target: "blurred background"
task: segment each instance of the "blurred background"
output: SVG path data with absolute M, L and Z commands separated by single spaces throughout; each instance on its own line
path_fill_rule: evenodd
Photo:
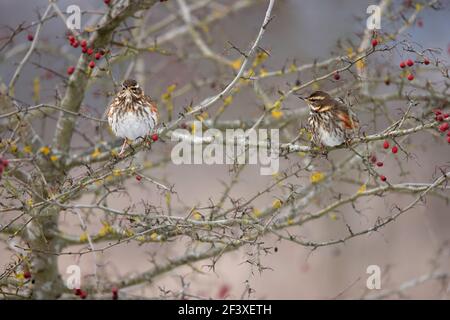
M 397 220 L 376 232 L 359 237 L 342 244 L 312 250 L 271 236 L 264 237 L 264 246 L 272 248 L 270 254 L 258 257 L 265 268 L 262 272 L 246 261 L 254 258 L 252 245 L 226 254 L 217 263 L 214 271 L 209 269 L 210 260 L 201 261 L 190 267 L 184 266 L 154 279 L 151 283 L 123 290 L 129 297 L 161 295 L 162 290 L 180 291 L 182 276 L 189 285 L 189 292 L 200 297 L 247 299 L 248 286 L 253 289 L 250 298 L 275 299 L 356 299 L 379 294 L 366 288 L 368 265 L 380 265 L 382 277 L 381 291 L 394 289 L 406 281 L 416 279 L 435 270 L 449 272 L 450 211 L 448 203 L 441 199 L 429 197 Z M 263 66 L 268 70 L 278 70 L 294 61 L 298 65 L 318 61 L 347 52 L 338 45 L 344 39 L 358 43 L 365 26 L 366 8 L 375 1 L 343 0 L 277 0 L 273 12 L 274 16 L 260 45 L 271 54 Z M 184 61 L 177 56 L 167 56 L 143 52 L 144 63 L 132 72 L 142 81 L 146 92 L 158 100 L 170 84 L 180 87 L 196 78 L 201 79 L 217 72 L 217 84 L 200 87 L 174 99 L 175 115 L 192 102 L 198 103 L 232 79 L 233 75 L 220 73 L 212 62 L 194 58 Z M 222 182 L 229 182 L 231 175 L 229 165 L 177 165 L 169 164 L 151 170 L 151 176 L 174 185 L 177 193 L 173 198 L 173 214 L 185 216 L 190 207 L 208 204 L 209 199 L 218 200 L 223 190 Z M 62 90 L 61 78 L 36 65 L 48 66 L 64 75 L 68 66 L 77 60 L 78 54 L 65 43 L 64 27 L 59 19 L 51 19 L 42 30 L 42 45 L 59 43 L 66 59 L 57 58 L 60 53 L 40 50 L 25 67 L 16 87 L 16 96 L 26 103 L 33 104 L 33 81 L 38 76 L 41 80 L 39 101 L 54 101 L 56 89 Z M 319 242 L 339 238 L 347 234 L 347 223 L 356 231 L 372 226 L 377 217 L 392 214 L 395 205 L 408 205 L 414 197 L 393 195 L 357 201 L 358 213 L 350 205 L 343 207 L 332 217 L 326 216 L 303 226 L 290 228 L 291 233 Z M 176 258 L 186 250 L 188 241 L 181 238 L 169 244 L 132 242 L 111 248 L 97 256 L 98 273 L 116 279 L 139 273 L 152 267 L 151 258 L 163 262 Z M 450 150 L 435 142 L 428 133 L 419 133 L 406 142 L 414 156 L 413 160 L 401 155 L 396 159 L 386 157 L 383 171 L 392 183 L 409 182 L 430 182 L 438 167 L 449 163 Z M 248 6 L 209 26 L 208 40 L 215 51 L 232 60 L 239 57 L 228 42 L 245 50 L 257 34 L 267 6 L 267 1 L 255 1 Z M 426 10 L 420 14 L 420 25 L 410 27 L 403 36 L 425 48 L 441 48 L 440 59 L 448 63 L 450 12 L 447 7 L 440 11 Z M 27 1 L 2 0 L 0 14 L 2 38 L 11 32 L 4 26 L 14 27 L 23 22 L 35 21 L 48 3 L 44 0 Z M 112 200 L 109 205 L 118 209 L 126 207 L 131 201 L 139 210 L 139 203 L 145 200 L 165 210 L 165 199 L 154 185 L 143 186 L 132 178 L 123 183 L 128 194 Z M 97 117 L 102 116 L 114 90 L 113 84 L 106 77 L 87 90 L 82 111 Z M 253 165 L 246 167 L 230 197 L 246 199 L 269 184 L 273 178 L 259 175 L 259 166 Z M 262 103 L 248 90 L 234 96 L 233 106 L 227 109 L 222 119 L 252 119 L 260 115 Z M 14 50 L 3 52 L 0 67 L 1 82 L 8 82 L 28 45 L 25 34 L 14 40 L 18 43 Z M 433 299 L 448 298 L 448 287 L 432 279 L 403 292 L 407 298 Z M 327 190 L 309 206 L 308 212 L 323 208 L 336 199 L 337 193 L 352 194 L 358 189 L 355 185 L 336 182 L 332 190 Z M 58 266 L 64 278 L 67 265 L 79 263 L 87 282 L 92 277 L 95 261 L 92 254 L 80 256 L 60 256 Z M 299 75 L 270 79 L 261 85 L 274 98 L 278 89 L 285 90 L 298 78 L 305 83 L 309 76 Z M 85 119 L 79 119 L 77 129 L 92 138 L 110 141 L 112 137 L 105 128 L 98 128 Z M 172 142 L 165 141 L 138 155 L 138 161 L 154 161 L 170 153 Z M 181 36 L 162 46 L 166 49 L 188 54 L 198 50 L 189 37 Z M 150 25 L 177 9 L 176 1 L 157 4 L 150 12 L 146 22 Z M 61 9 L 75 3 L 84 11 L 101 12 L 105 9 L 102 1 L 72 1 L 57 1 Z M 61 228 L 72 234 L 81 234 L 78 218 L 64 213 L 61 217 Z M 397 66 L 404 54 L 400 49 L 376 57 L 378 64 Z M 375 125 L 363 110 L 360 117 L 369 134 L 385 128 L 389 123 L 383 120 Z M 54 120 L 46 119 L 45 123 L 33 123 L 46 139 L 51 139 L 55 124 Z M 295 97 L 291 97 L 282 105 L 286 112 L 307 107 Z M 256 201 L 255 207 L 263 208 L 272 204 L 280 192 L 267 194 Z M 12 256 L 5 243 L 0 243 L 0 264 L 3 268 Z M 95 233 L 101 226 L 101 215 L 88 217 L 90 232 Z M 129 64 L 125 62 L 114 69 L 115 79 L 121 79 Z M 73 140 L 74 150 L 85 147 L 87 142 L 78 134 Z M 316 168 L 326 171 L 331 166 L 326 159 L 317 158 Z M 389 104 L 392 115 L 405 106 L 405 101 Z M 330 155 L 332 161 L 342 160 L 348 151 L 340 150 Z M 324 89 L 338 89 L 342 82 L 324 81 Z M 306 184 L 310 173 L 304 173 L 292 183 Z M 282 169 L 296 162 L 298 158 L 281 159 Z M 236 1 L 213 1 L 227 6 Z M 400 174 L 398 161 L 402 163 L 404 175 Z M 206 9 L 194 13 L 200 18 Z M 82 26 L 90 19 L 83 15 Z M 90 197 L 85 197 L 79 202 L 87 202 Z

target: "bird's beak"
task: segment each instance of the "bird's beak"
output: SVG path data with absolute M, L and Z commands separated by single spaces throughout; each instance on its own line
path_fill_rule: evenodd
M 304 101 L 306 101 L 306 98 L 301 96 L 297 96 L 298 98 Z

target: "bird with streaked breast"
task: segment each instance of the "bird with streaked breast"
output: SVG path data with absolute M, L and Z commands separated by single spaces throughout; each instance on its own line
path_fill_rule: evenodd
M 327 93 L 323 91 L 315 91 L 306 98 L 298 97 L 306 102 L 310 109 L 310 113 L 308 119 L 308 128 L 312 135 L 312 142 L 317 146 L 324 147 L 335 147 L 347 142 L 356 135 L 357 130 L 359 127 L 359 120 L 348 106 L 332 97 Z
M 159 115 L 157 107 L 155 103 L 149 96 L 145 95 L 143 90 L 135 80 L 131 79 L 127 79 L 122 84 L 122 89 L 116 95 L 108 107 L 107 112 L 108 121 L 115 135 L 125 139 L 119 155 L 122 155 L 129 140 L 135 140 L 139 138 L 145 139 L 146 136 L 150 135 L 158 124 Z

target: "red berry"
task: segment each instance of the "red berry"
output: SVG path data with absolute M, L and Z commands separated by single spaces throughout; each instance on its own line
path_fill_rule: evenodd
M 389 143 L 387 140 L 385 142 L 384 140 L 383 147 L 384 149 L 388 149 L 390 144 Z
M 449 123 L 445 122 L 447 123 L 444 123 L 439 126 L 439 130 L 442 132 L 444 132 L 448 130 L 449 128 Z
M 398 148 L 399 147 L 396 146 L 392 147 L 392 151 L 391 149 L 392 153 L 396 154 L 398 152 Z
M 95 59 L 98 60 L 102 57 L 101 53 L 99 52 L 98 51 L 95 55 Z
M 87 53 L 87 49 L 88 51 L 87 47 L 82 47 L 82 53 Z
M 91 48 L 88 48 L 87 50 L 87 54 L 90 55 L 95 51 Z
M 412 59 L 408 59 L 406 62 L 406 64 L 410 67 L 414 65 L 414 63 Z
M 373 39 L 371 43 L 372 45 L 372 47 L 376 47 L 378 44 L 378 43 L 377 39 Z
M 136 175 L 136 179 L 137 181 L 141 181 L 142 177 L 140 175 Z
M 432 112 L 434 112 L 436 116 L 441 115 L 441 111 L 438 109 L 436 109 Z
M 111 1 L 112 0 L 104 0 L 104 3 L 107 5 L 109 5 Z
M 430 62 L 426 57 L 423 62 L 425 65 L 429 65 L 430 63 Z
M 86 298 L 88 295 L 89 294 L 85 291 L 81 291 L 80 296 L 81 299 L 86 299 Z
M 24 278 L 26 279 L 30 279 L 31 277 L 31 272 L 30 271 L 26 271 L 25 273 L 24 271 Z
M 379 167 L 382 167 L 384 165 L 383 162 L 380 161 L 375 164 Z
M 422 19 L 420 18 L 418 18 L 417 21 L 417 26 L 420 28 L 422 28 L 424 24 Z
M 86 40 L 82 40 L 81 42 L 81 46 L 84 47 L 88 46 L 87 45 L 87 41 Z
M 386 176 L 382 175 L 380 177 L 381 181 L 383 181 L 383 182 L 387 180 Z
M 370 160 L 373 164 L 374 163 L 378 160 L 377 159 L 376 155 L 372 155 L 370 158 Z
M 71 43 L 75 41 L 75 37 L 72 35 L 71 34 L 68 38 L 69 42 L 71 42 Z
M 404 61 L 401 61 L 399 66 L 401 67 L 399 68 L 405 68 L 406 65 Z
M 112 298 L 113 300 L 117 300 L 118 298 L 118 288 L 114 287 L 112 289 Z
M 445 113 L 447 114 L 444 114 L 442 115 L 444 119 L 447 119 L 449 116 L 449 114 Z
M 79 288 L 77 289 L 75 289 L 74 292 L 75 295 L 80 296 L 82 292 L 83 291 Z
M 340 78 L 340 75 L 337 71 L 334 75 L 334 79 L 337 80 L 341 79 Z
M 68 67 L 67 71 L 68 75 L 74 74 L 72 73 L 75 71 L 75 67 L 73 66 L 69 66 L 71 67 Z
M 223 299 L 229 294 L 230 288 L 228 285 L 225 284 L 223 285 L 219 288 L 219 291 L 217 295 L 219 299 Z
M 155 133 L 155 135 L 154 133 L 151 137 L 152 141 L 156 142 L 159 138 L 158 136 L 159 135 Z
M 447 141 L 450 145 L 450 136 L 448 138 L 447 136 Z
M 32 34 L 28 34 L 27 37 L 28 41 L 33 41 L 34 40 L 34 36 Z
M 414 79 L 414 75 L 413 74 L 409 74 L 407 78 L 409 81 L 415 80 Z
M 447 134 L 448 137 L 450 137 L 450 131 L 448 131 Z
M 92 61 L 89 63 L 89 67 L 92 68 L 96 67 L 95 66 L 95 62 L 93 61 Z
M 7 168 L 9 164 L 9 161 L 7 159 L 3 159 L 2 161 L 1 159 L 1 162 L 4 168 Z
M 77 48 L 79 46 L 79 42 L 76 40 L 72 42 L 71 45 L 75 48 Z
M 443 115 L 439 115 L 435 117 L 436 121 L 442 122 L 444 119 Z

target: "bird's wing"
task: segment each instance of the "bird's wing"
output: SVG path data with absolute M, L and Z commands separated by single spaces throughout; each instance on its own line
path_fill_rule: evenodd
M 110 114 L 114 108 L 116 108 L 120 103 L 120 101 L 117 95 L 116 95 L 114 99 L 110 102 L 102 116 L 102 118 L 103 120 L 106 116 L 107 117 L 109 118 Z
M 337 116 L 344 124 L 346 129 L 354 129 L 359 128 L 359 121 L 354 113 L 345 105 L 341 103 L 338 103 L 337 110 Z
M 159 120 L 159 112 L 155 101 L 149 96 L 145 95 L 144 98 L 145 104 L 148 104 L 150 107 L 151 112 L 155 114 L 158 120 Z

